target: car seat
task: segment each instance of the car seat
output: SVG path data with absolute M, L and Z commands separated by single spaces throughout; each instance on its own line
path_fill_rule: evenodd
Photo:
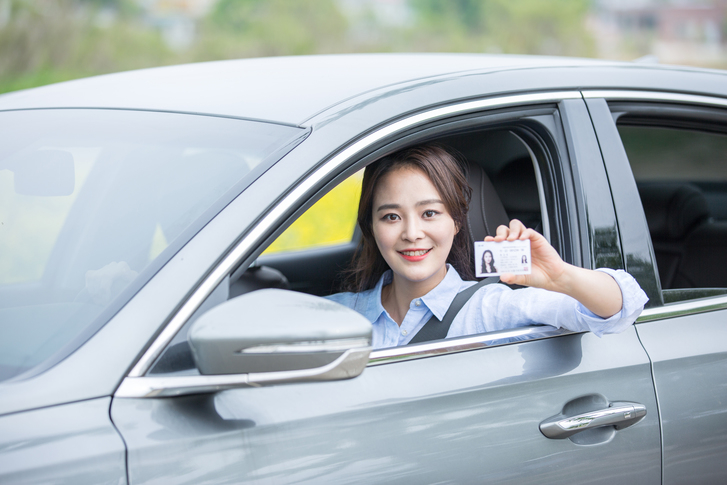
M 680 182 L 639 182 L 638 187 L 652 240 L 663 289 L 727 286 L 727 278 L 722 271 L 714 271 L 727 263 L 727 223 L 712 221 L 705 196 L 698 187 L 692 184 Z
M 485 236 L 495 236 L 498 225 L 508 225 L 510 220 L 498 194 L 483 167 L 475 162 L 468 162 L 467 171 L 467 179 L 472 191 L 472 196 L 467 217 L 469 234 L 474 242 L 484 240 Z

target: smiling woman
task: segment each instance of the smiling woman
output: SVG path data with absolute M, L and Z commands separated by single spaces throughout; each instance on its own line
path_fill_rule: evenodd
M 432 321 L 449 321 L 441 334 L 450 337 L 489 332 L 547 321 L 553 326 L 579 331 L 590 330 L 597 334 L 620 332 L 633 323 L 648 299 L 633 278 L 626 272 L 606 269 L 593 271 L 566 264 L 544 237 L 515 219 L 497 228 L 496 236 L 486 236 L 486 241 L 529 240 L 532 251 L 532 275 L 502 274 L 502 282 L 534 287 L 516 291 L 499 284 L 482 285 L 461 308 L 453 304 L 457 295 L 474 285 L 472 247 L 467 218 L 471 190 L 462 164 L 443 147 L 431 144 L 408 148 L 387 156 L 367 167 L 365 171 L 358 220 L 362 235 L 359 255 L 354 260 L 348 293 L 340 293 L 327 297 L 360 312 L 373 324 L 373 348 L 391 347 L 421 341 L 418 334 Z M 457 316 L 450 320 L 444 318 L 452 305 Z
M 467 231 L 459 231 L 467 226 L 466 217 L 470 190 L 462 167 L 456 159 L 440 146 L 430 145 L 401 151 L 373 164 L 365 172 L 358 218 L 363 238 L 361 257 L 355 262 L 353 275 L 346 288 L 352 291 L 363 291 L 371 288 L 387 268 L 399 267 L 401 255 L 394 257 L 389 251 L 434 250 L 433 258 L 426 257 L 427 262 L 416 267 L 433 265 L 441 271 L 445 262 L 452 264 L 465 278 L 474 279 L 474 274 L 471 262 Z M 423 231 L 422 224 L 434 230 L 438 243 L 421 249 L 414 243 L 421 240 L 423 235 L 406 233 L 397 235 L 395 231 Z M 443 275 L 432 286 L 432 279 L 420 289 L 433 288 Z M 385 240 L 396 247 L 388 250 Z M 401 235 L 406 241 L 393 241 Z M 454 241 L 455 250 L 450 252 Z M 427 243 L 434 241 L 427 237 Z M 439 237 L 441 230 L 446 233 Z
M 382 256 L 392 270 L 396 284 L 388 285 L 382 294 L 382 302 L 397 323 L 401 324 L 409 305 L 398 307 L 397 302 L 409 302 L 421 294 L 425 294 L 436 287 L 446 274 L 445 263 L 449 256 L 455 234 L 459 231 L 433 184 L 423 172 L 408 168 L 401 168 L 386 175 L 375 192 L 374 205 L 376 209 L 373 227 L 374 236 Z M 395 294 L 395 290 L 399 290 L 400 294 Z

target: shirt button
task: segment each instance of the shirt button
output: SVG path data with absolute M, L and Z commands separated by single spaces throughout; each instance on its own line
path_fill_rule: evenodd
M 404 329 L 402 329 L 401 332 L 402 335 L 405 336 L 406 336 L 408 332 Z
M 415 302 L 415 306 L 419 307 L 420 305 L 421 307 L 421 301 L 420 299 L 416 299 Z

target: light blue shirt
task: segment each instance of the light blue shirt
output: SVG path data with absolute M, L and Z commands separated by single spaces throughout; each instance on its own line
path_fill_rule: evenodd
M 542 324 L 574 331 L 590 331 L 599 336 L 623 331 L 636 320 L 648 298 L 633 277 L 622 270 L 598 269 L 613 277 L 621 289 L 623 304 L 621 311 L 607 319 L 597 316 L 572 297 L 559 293 L 536 288 L 526 288 L 515 290 L 498 283 L 487 285 L 479 289 L 463 307 L 453 321 L 446 338 L 490 332 L 535 324 Z M 339 293 L 326 297 L 359 312 L 373 324 L 373 345 L 375 349 L 406 345 L 434 314 L 440 321 L 457 294 L 477 282 L 463 281 L 455 269 L 448 264 L 448 272 L 438 286 L 422 297 L 412 301 L 400 327 L 384 308 L 381 302 L 381 290 L 392 281 L 391 269 L 384 273 L 374 288 L 360 293 Z

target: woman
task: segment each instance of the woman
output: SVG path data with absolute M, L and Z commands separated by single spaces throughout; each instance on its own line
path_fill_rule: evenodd
M 497 270 L 494 264 L 494 257 L 492 252 L 489 249 L 484 251 L 482 259 L 482 273 L 497 273 Z
M 358 217 L 363 237 L 358 255 L 354 262 L 346 292 L 327 297 L 359 312 L 372 322 L 374 349 L 407 344 L 433 315 L 441 320 L 458 292 L 474 284 L 472 242 L 468 236 L 466 218 L 471 191 L 462 168 L 450 153 L 435 144 L 406 149 L 388 156 L 367 167 L 364 174 Z M 583 269 L 565 263 L 544 237 L 514 219 L 508 226 L 497 227 L 495 237 L 487 236 L 486 241 L 531 240 L 531 275 L 502 274 L 501 282 L 532 287 L 515 291 L 504 285 L 492 284 L 480 288 L 464 306 L 452 323 L 447 337 L 475 334 L 538 323 L 543 323 L 576 331 L 592 331 L 598 335 L 619 332 L 631 325 L 648 299 L 634 279 L 624 271 Z

